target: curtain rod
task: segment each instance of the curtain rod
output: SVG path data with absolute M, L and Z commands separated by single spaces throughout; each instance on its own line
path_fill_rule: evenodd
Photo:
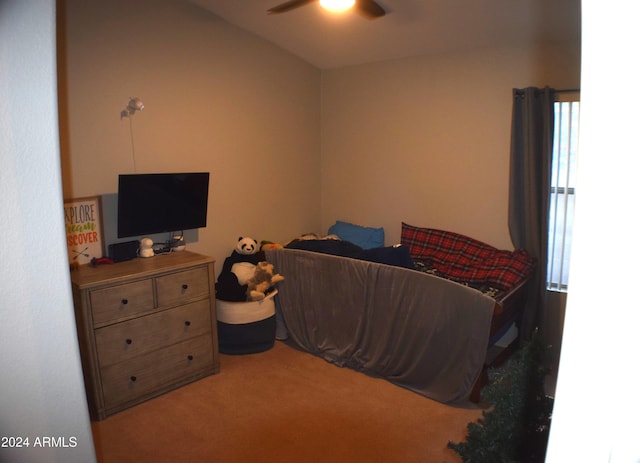
M 580 88 L 575 88 L 577 89 L 557 89 L 559 90 L 553 89 L 553 90 L 555 94 L 564 93 L 580 93 Z M 535 90 L 537 94 L 539 94 L 544 93 L 545 89 L 549 88 L 551 87 L 546 87 L 544 88 L 536 88 Z M 526 89 L 514 89 L 515 93 L 518 95 L 523 95 Z M 532 88 L 534 87 L 530 87 L 528 88 Z

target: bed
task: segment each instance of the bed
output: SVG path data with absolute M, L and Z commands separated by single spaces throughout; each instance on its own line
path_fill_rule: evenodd
M 488 368 L 505 355 L 494 356 L 495 344 L 517 325 L 521 315 L 526 286 L 536 262 L 525 252 L 499 250 L 471 238 L 451 232 L 417 227 L 403 223 L 401 245 L 388 247 L 379 246 L 366 249 L 343 239 L 294 240 L 283 249 L 268 250 L 265 256 L 286 279 L 277 286 L 276 309 L 285 324 L 291 341 L 301 348 L 339 366 L 347 367 L 381 378 L 442 403 L 455 403 L 467 400 L 477 401 Z M 517 344 L 517 337 L 509 346 Z

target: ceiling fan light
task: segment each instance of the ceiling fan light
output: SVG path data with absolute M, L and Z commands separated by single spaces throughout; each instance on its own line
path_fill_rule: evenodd
M 355 4 L 355 0 L 320 0 L 320 5 L 324 8 L 333 11 L 342 11 L 346 10 L 350 8 Z

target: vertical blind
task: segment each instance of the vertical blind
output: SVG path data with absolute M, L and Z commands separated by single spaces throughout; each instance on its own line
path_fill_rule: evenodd
M 549 240 L 547 278 L 547 289 L 558 291 L 567 291 L 570 259 L 573 218 L 575 202 L 575 187 L 578 147 L 579 101 L 561 101 L 554 104 L 555 118 L 550 198 L 549 227 Z

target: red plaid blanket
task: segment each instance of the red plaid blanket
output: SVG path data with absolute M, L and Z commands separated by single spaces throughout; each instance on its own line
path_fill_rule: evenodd
M 497 249 L 489 245 L 469 237 L 452 232 L 418 227 L 402 223 L 401 243 L 409 248 L 410 254 L 413 259 L 433 268 L 445 277 L 461 283 L 491 285 L 503 290 L 508 290 L 521 282 L 528 276 L 535 266 L 535 260 L 524 250 L 507 251 Z

